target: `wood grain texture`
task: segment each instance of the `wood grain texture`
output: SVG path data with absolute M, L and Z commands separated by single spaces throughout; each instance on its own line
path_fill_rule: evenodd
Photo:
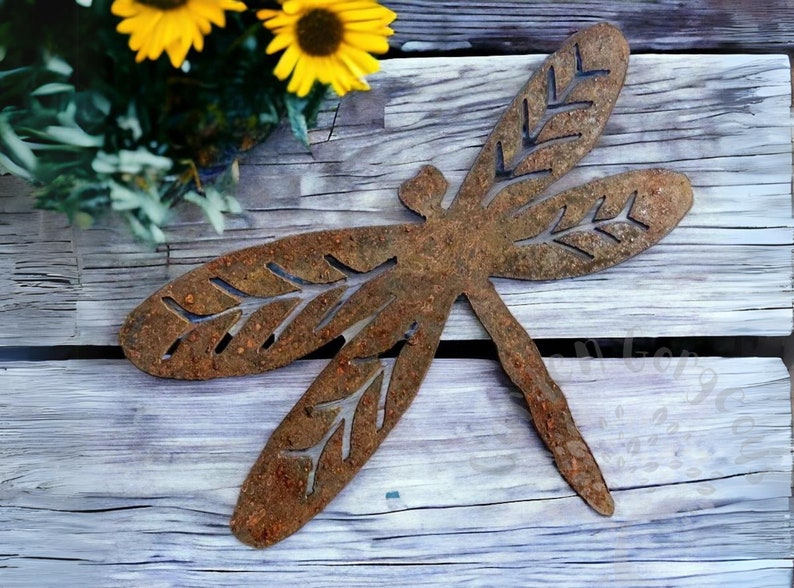
M 151 379 L 120 360 L 4 364 L 0 373 L 3 396 L 2 460 L 0 464 L 0 576 L 4 586 L 40 586 L 43 577 L 57 578 L 61 585 L 165 586 L 246 585 L 368 585 L 392 581 L 404 586 L 473 584 L 581 586 L 583 576 L 593 586 L 790 586 L 792 577 L 790 518 L 791 434 L 788 374 L 778 359 L 687 359 L 548 360 L 551 372 L 566 393 L 578 425 L 600 462 L 615 496 L 616 514 L 608 519 L 593 513 L 563 482 L 529 424 L 521 398 L 494 362 L 482 360 L 436 360 L 412 408 L 351 485 L 298 534 L 262 552 L 236 542 L 227 527 L 239 486 L 268 435 L 323 365 L 306 361 L 260 376 L 196 383 Z
M 126 228 L 109 222 L 88 231 L 71 231 L 58 216 L 32 210 L 21 181 L 0 177 L 1 212 L 0 343 L 7 345 L 114 344 L 123 317 L 148 295 L 195 265 L 232 250 L 301 231 L 414 221 L 415 217 L 396 199 L 397 187 L 426 164 L 434 164 L 449 178 L 451 198 L 498 117 L 543 57 L 508 57 L 407 59 L 385 61 L 383 71 L 372 79 L 373 92 L 351 96 L 340 103 L 329 102 L 312 137 L 312 153 L 306 153 L 283 133 L 249 154 L 242 168 L 239 195 L 247 213 L 230 221 L 227 233 L 218 237 L 195 211 L 181 210 L 169 232 L 170 244 L 153 252 L 131 241 Z M 535 283 L 498 279 L 497 286 L 511 310 L 534 337 L 589 337 L 729 335 L 778 335 L 791 333 L 791 186 L 790 71 L 784 56 L 656 56 L 632 57 L 626 85 L 597 148 L 553 188 L 563 190 L 591 178 L 650 167 L 662 167 L 688 174 L 693 184 L 694 206 L 678 228 L 657 246 L 619 267 L 583 278 Z M 485 338 L 485 334 L 464 305 L 454 308 L 443 339 Z
M 387 0 L 383 3 L 397 12 L 398 17 L 393 26 L 396 32 L 391 45 L 403 51 L 443 51 L 460 50 L 487 53 L 552 52 L 565 38 L 578 29 L 603 21 L 610 22 L 622 28 L 634 51 L 662 50 L 667 51 L 686 51 L 710 49 L 737 52 L 745 50 L 777 52 L 787 52 L 794 42 L 794 5 L 788 0 L 771 0 L 764 2 L 749 0 L 697 0 L 685 2 L 674 0 L 623 0 L 617 2 L 570 0 L 521 0 L 517 1 L 483 0 L 475 2 L 442 0 Z

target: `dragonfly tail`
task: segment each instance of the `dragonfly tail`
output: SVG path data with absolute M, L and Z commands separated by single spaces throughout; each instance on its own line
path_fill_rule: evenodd
M 546 370 L 536 345 L 504 304 L 489 282 L 478 291 L 467 293 L 473 309 L 497 346 L 499 358 L 506 373 L 524 395 L 535 427 L 539 436 L 552 453 L 558 470 L 573 489 L 598 513 L 608 516 L 614 514 L 614 502 L 600 469 L 591 451 L 575 425 L 569 406 L 560 388 Z

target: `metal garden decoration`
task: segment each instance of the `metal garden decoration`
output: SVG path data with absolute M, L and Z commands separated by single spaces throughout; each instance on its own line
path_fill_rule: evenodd
M 604 178 L 555 195 L 545 190 L 593 148 L 609 116 L 624 81 L 630 51 L 619 30 L 604 23 L 575 34 L 540 67 L 508 107 L 475 160 L 450 206 L 441 206 L 448 185 L 439 169 L 426 167 L 399 188 L 402 203 L 425 220 L 414 224 L 323 231 L 292 236 L 222 256 L 174 281 L 148 298 L 128 318 L 119 335 L 126 354 L 137 367 L 160 377 L 200 379 L 255 373 L 281 367 L 340 337 L 345 343 L 276 429 L 244 483 L 230 526 L 241 541 L 259 547 L 270 546 L 301 528 L 342 490 L 388 435 L 415 396 L 431 362 L 452 303 L 463 294 L 497 346 L 500 361 L 511 380 L 524 394 L 535 428 L 570 486 L 597 512 L 611 516 L 615 505 L 595 459 L 576 427 L 563 393 L 547 372 L 533 342 L 502 301 L 490 281 L 491 276 L 539 281 L 580 276 L 611 267 L 645 250 L 672 230 L 692 205 L 692 191 L 686 176 L 661 169 L 647 169 Z

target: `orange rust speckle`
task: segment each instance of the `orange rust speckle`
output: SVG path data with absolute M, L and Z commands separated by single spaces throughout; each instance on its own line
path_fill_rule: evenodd
M 194 295 L 190 293 L 186 295 L 184 299 L 184 303 L 187 305 L 191 305 L 195 302 Z

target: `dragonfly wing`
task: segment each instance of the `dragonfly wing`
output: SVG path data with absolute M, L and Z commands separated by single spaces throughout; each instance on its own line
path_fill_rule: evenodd
M 296 531 L 327 505 L 352 478 L 377 448 L 412 401 L 432 360 L 449 310 L 455 297 L 454 293 L 440 294 L 423 279 L 400 276 L 400 291 L 411 292 L 410 298 L 394 295 L 388 307 L 364 327 L 337 355 L 322 372 L 274 432 L 243 485 L 231 524 L 232 530 L 242 542 L 259 547 L 271 545 Z M 390 351 L 397 353 L 394 362 L 381 358 Z
M 476 314 L 496 344 L 500 361 L 507 374 L 524 395 L 537 433 L 553 455 L 557 468 L 573 489 L 595 510 L 601 514 L 610 515 L 614 513 L 614 503 L 596 460 L 577 428 L 564 395 L 547 371 L 535 344 L 505 306 L 498 294 L 489 282 L 481 288 L 467 293 Z
M 506 251 L 501 262 L 492 275 L 529 280 L 549 280 L 589 274 L 617 264 L 643 251 L 660 240 L 676 226 L 692 205 L 692 188 L 686 176 L 666 170 L 648 169 L 607 177 L 561 193 L 515 213 L 505 223 L 505 234 L 512 244 Z
M 203 379 L 260 372 L 285 365 L 332 341 L 357 322 L 378 313 L 388 300 L 388 287 L 396 262 L 398 243 L 405 233 L 403 227 L 391 226 L 318 232 L 298 235 L 232 253 L 214 260 L 173 281 L 151 296 L 130 314 L 120 332 L 120 341 L 126 355 L 140 369 L 158 376 L 186 379 Z
M 624 82 L 628 63 L 629 49 L 625 39 L 616 27 L 606 24 L 599 24 L 573 35 L 559 50 L 550 56 L 515 97 L 486 141 L 461 187 L 453 206 L 471 210 L 478 206 L 487 206 L 503 211 L 525 204 L 570 169 L 593 148 L 607 121 Z

